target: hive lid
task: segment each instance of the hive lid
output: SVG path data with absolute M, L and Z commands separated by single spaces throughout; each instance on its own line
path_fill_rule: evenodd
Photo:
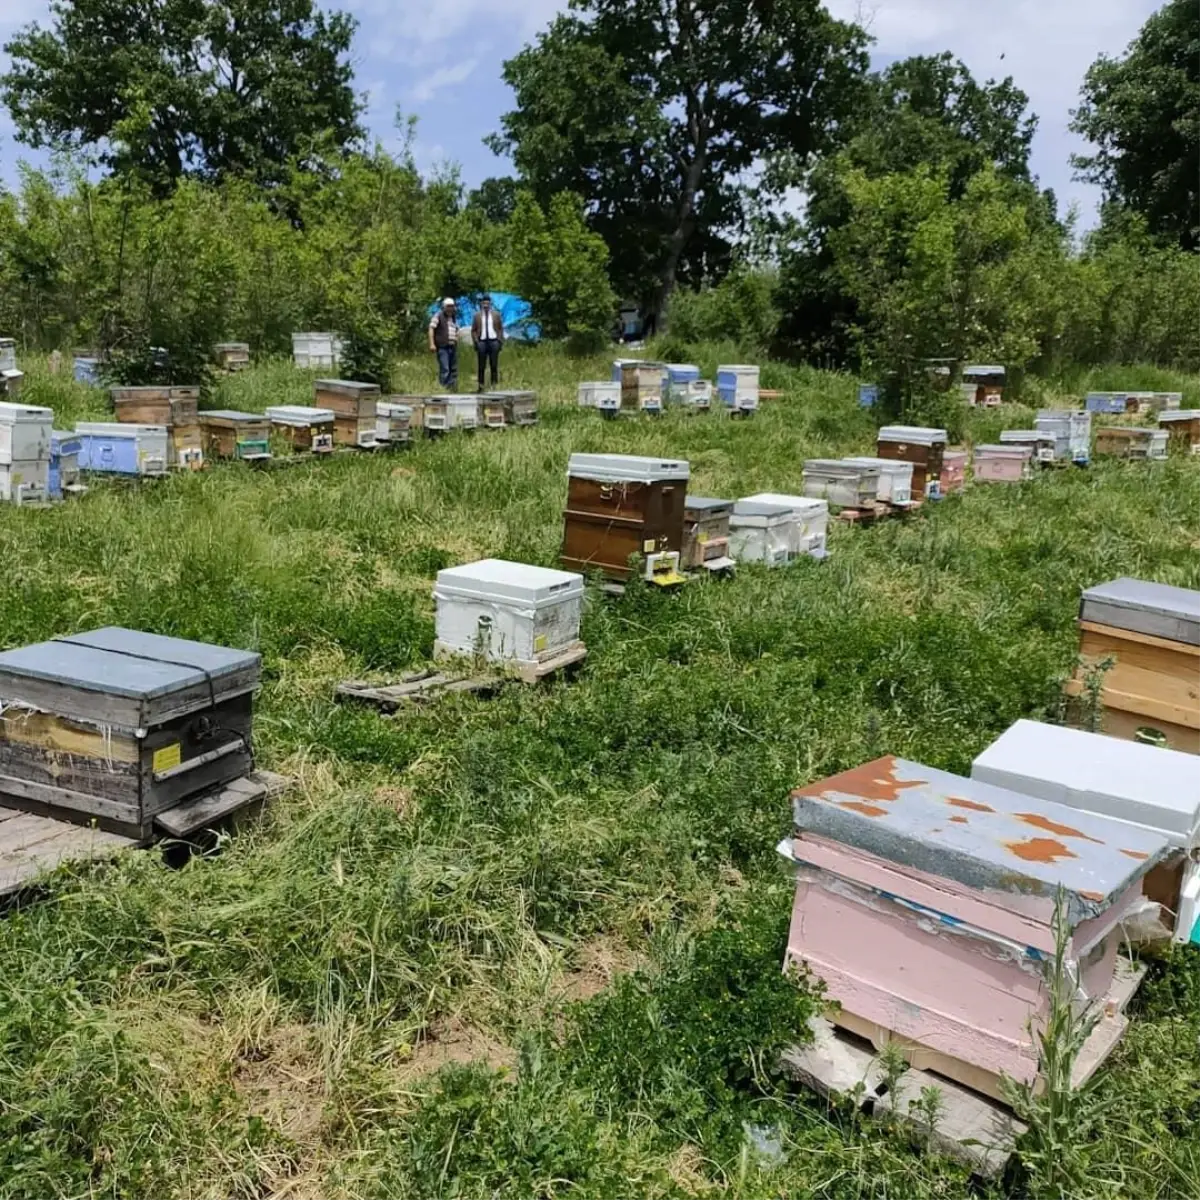
M 568 476 L 589 479 L 601 482 L 641 482 L 648 483 L 673 480 L 688 480 L 690 473 L 689 465 L 686 461 L 622 455 L 574 453 L 569 457 Z
M 1010 444 L 1021 444 L 1033 442 L 1054 442 L 1054 434 L 1045 430 L 1035 429 L 1031 430 L 1005 430 L 1000 433 L 1000 442 Z
M 224 342 L 215 344 L 215 351 L 249 351 L 249 344 L 238 342 Z
M 335 379 L 319 379 L 314 382 L 317 391 L 329 391 L 355 395 L 378 394 L 380 390 L 379 385 L 367 382 Z
M 577 573 L 496 559 L 488 559 L 438 571 L 434 594 L 438 599 L 469 598 L 533 605 L 556 603 L 581 595 L 584 589 L 583 576 Z
M 793 520 L 796 513 L 791 506 L 744 499 L 735 503 L 731 520 L 732 524 L 743 524 L 747 522 L 766 523 Z
M 724 372 L 735 373 L 757 373 L 761 370 L 758 365 L 736 364 L 726 364 L 717 366 L 718 373 Z
M 1082 594 L 1080 613 L 1081 620 L 1193 645 L 1200 645 L 1200 591 L 1134 579 L 1129 577 L 1122 578 L 1087 589 Z
M 68 443 L 78 443 L 80 440 L 80 436 L 77 432 L 69 431 L 51 430 L 51 441 L 52 447 L 60 447 Z
M 266 408 L 265 416 L 273 422 L 290 425 L 330 423 L 336 419 L 333 410 L 315 407 L 286 405 Z
M 947 439 L 946 430 L 937 428 L 896 425 L 881 427 L 878 432 L 878 439 L 885 441 L 911 443 L 930 445 L 940 442 L 945 443 Z
M 734 502 L 730 500 L 699 496 L 688 495 L 685 500 L 685 511 L 706 512 L 710 513 L 733 510 Z
M 964 379 L 970 376 L 1005 376 L 1006 372 L 1004 367 L 1000 365 L 985 364 L 983 365 L 974 365 L 964 366 L 962 374 Z
M 1028 457 L 1032 452 L 1032 448 L 1026 443 L 1010 443 L 1006 444 L 983 444 L 975 447 L 976 457 L 981 454 L 1000 457 L 1009 456 Z
M 412 409 L 411 405 L 393 400 L 377 402 L 377 414 L 386 417 L 411 415 Z
M 843 460 L 848 463 L 875 468 L 881 473 L 900 474 L 911 476 L 913 469 L 913 464 L 904 460 L 898 460 L 867 456 L 850 456 Z
M 106 437 L 123 437 L 134 438 L 145 435 L 152 436 L 167 436 L 168 426 L 111 422 L 78 422 L 76 429 L 76 434 Z
M 879 474 L 878 468 L 849 459 L 809 459 L 803 461 L 803 473 L 810 473 L 831 474 L 844 476 L 865 477 Z
M 678 382 L 689 381 L 699 379 L 701 369 L 696 364 L 666 363 L 665 368 L 672 381 Z
M 1146 826 L 1163 834 L 1174 844 L 1185 844 L 1200 836 L 1200 757 L 1094 733 L 1020 719 L 973 761 L 971 773 L 973 779 L 1090 812 Z
M 35 406 L 4 402 L 0 404 L 0 423 L 12 424 L 25 423 L 50 423 L 53 419 L 53 410 L 47 407 Z
M 236 410 L 206 410 L 198 414 L 200 424 L 210 419 L 223 420 L 234 422 L 253 422 L 262 423 L 268 420 L 262 413 L 252 413 Z
M 1158 414 L 1159 423 L 1178 421 L 1190 421 L 1200 419 L 1200 409 L 1176 409 L 1163 411 Z
M 744 498 L 744 502 L 752 502 L 785 507 L 797 516 L 810 519 L 816 516 L 828 514 L 828 500 L 787 494 L 760 493 Z
M 1169 845 L 1161 834 L 888 755 L 792 792 L 796 829 L 828 838 L 873 856 L 984 892 L 1029 894 L 1052 899 L 1061 886 L 1069 927 L 1102 912 L 1163 857 Z

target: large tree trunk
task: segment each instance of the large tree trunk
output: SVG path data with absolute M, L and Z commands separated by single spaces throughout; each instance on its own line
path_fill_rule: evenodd
M 692 143 L 692 153 L 686 169 L 682 190 L 676 212 L 674 228 L 667 245 L 667 252 L 660 275 L 660 284 L 655 307 L 656 325 L 661 330 L 667 305 L 676 285 L 679 262 L 688 239 L 693 231 L 695 203 L 707 162 L 707 129 L 699 98 L 689 96 L 688 107 L 689 113 L 688 122 L 689 136 Z

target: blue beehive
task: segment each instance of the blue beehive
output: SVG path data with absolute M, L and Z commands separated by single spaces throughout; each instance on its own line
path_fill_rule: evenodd
M 858 390 L 858 403 L 861 408 L 871 408 L 875 407 L 878 401 L 879 388 L 878 385 L 869 385 L 861 384 Z
M 80 438 L 79 466 L 81 470 L 129 475 L 153 475 L 166 473 L 167 465 L 167 451 L 168 433 L 166 426 L 137 425 L 102 422 L 78 423 L 77 432 Z
M 751 365 L 723 365 L 718 367 L 716 380 L 718 392 L 726 408 L 734 412 L 751 413 L 757 409 L 759 396 L 759 367 Z
M 77 482 L 81 447 L 81 438 L 75 433 L 54 430 L 51 435 L 51 441 L 47 491 L 50 498 L 62 499 L 64 485 Z
M 100 386 L 100 361 L 96 358 L 76 355 L 74 359 L 74 377 L 77 382 L 92 386 Z
M 1127 394 L 1119 392 L 1093 392 L 1086 395 L 1085 402 L 1085 407 L 1087 411 L 1102 413 L 1123 414 L 1127 411 Z
M 688 385 L 700 379 L 700 368 L 693 364 L 677 364 L 667 363 L 666 368 L 666 373 L 664 381 L 665 393 L 664 399 L 671 402 L 682 402 L 687 395 Z

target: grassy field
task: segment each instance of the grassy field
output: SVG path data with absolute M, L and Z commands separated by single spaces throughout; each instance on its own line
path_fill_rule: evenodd
M 108 622 L 262 650 L 266 680 L 256 721 L 259 760 L 298 781 L 263 823 L 177 870 L 150 852 L 55 877 L 47 897 L 0 919 L 0 1197 L 256 1198 L 746 1198 L 1104 1197 L 1155 1200 L 1200 1196 L 1200 953 L 1183 949 L 1156 961 L 1119 1054 L 1046 1141 L 1032 1138 L 1018 1170 L 988 1191 L 895 1131 L 777 1085 L 767 1070 L 773 1051 L 797 1035 L 815 1001 L 779 974 L 792 888 L 773 848 L 789 825 L 788 789 L 887 751 L 964 773 L 974 755 L 1018 716 L 1057 717 L 1061 681 L 1073 671 L 1080 588 L 1124 574 L 1200 588 L 1200 464 L 1182 460 L 1052 472 L 1017 487 L 975 487 L 904 523 L 832 531 L 831 560 L 663 593 L 590 598 L 583 630 L 591 654 L 575 682 L 449 701 L 389 718 L 331 702 L 339 678 L 394 673 L 425 660 L 433 639 L 431 584 L 437 568 L 489 554 L 552 566 L 559 547 L 567 454 L 576 449 L 662 454 L 691 460 L 694 491 L 714 495 L 797 490 L 803 457 L 868 451 L 874 432 L 850 378 L 767 366 L 763 384 L 787 391 L 747 423 L 716 416 L 606 423 L 573 407 L 575 381 L 608 375 L 603 363 L 573 363 L 549 350 L 511 356 L 508 384 L 539 387 L 543 416 L 538 429 L 424 442 L 399 455 L 346 457 L 264 473 L 233 465 L 140 487 L 100 484 L 81 500 L 41 512 L 0 507 L 0 642 L 7 647 Z M 221 385 L 219 404 L 254 409 L 308 401 L 311 377 L 271 363 Z M 25 398 L 55 407 L 61 424 L 103 412 L 103 395 L 46 375 L 33 363 Z M 1184 386 L 1187 404 L 1200 407 L 1200 380 L 1143 371 L 1088 378 L 1081 386 Z M 973 417 L 972 441 L 1027 422 L 1009 412 Z M 429 389 L 431 363 L 400 364 L 399 389 Z

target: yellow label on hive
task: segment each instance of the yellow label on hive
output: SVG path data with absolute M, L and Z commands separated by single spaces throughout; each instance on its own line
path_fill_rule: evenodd
M 179 742 L 163 747 L 154 752 L 152 759 L 152 768 L 154 772 L 162 772 L 178 767 L 181 763 L 181 746 Z
M 656 541 L 653 539 L 646 539 L 643 544 L 643 549 L 645 553 L 650 553 L 654 552 L 656 545 Z
M 545 650 L 548 644 L 548 637 L 544 634 L 535 635 L 534 644 L 535 652 L 541 652 Z
M 697 542 L 701 544 L 705 543 L 709 540 L 709 536 L 706 532 L 702 532 L 697 535 Z

